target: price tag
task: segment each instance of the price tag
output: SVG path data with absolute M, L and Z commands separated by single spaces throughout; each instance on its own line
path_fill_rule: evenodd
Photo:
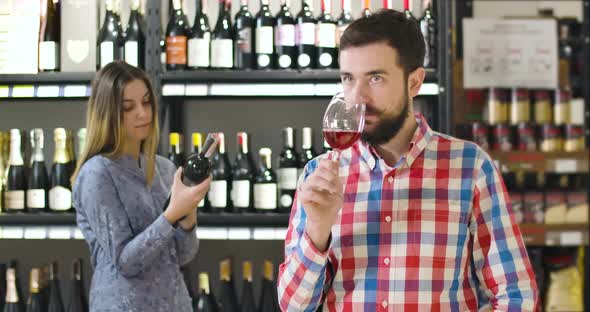
M 227 240 L 228 238 L 228 229 L 226 228 L 197 228 L 197 236 L 199 239 L 208 240 Z
M 34 86 L 30 85 L 19 85 L 17 86 L 13 86 L 12 93 L 12 97 L 17 98 L 29 98 L 34 97 L 34 90 L 35 92 Z
M 207 96 L 208 94 L 208 85 L 206 84 L 189 84 L 185 86 L 185 94 L 183 95 L 190 96 Z
M 558 173 L 573 173 L 577 172 L 577 160 L 573 159 L 556 159 L 555 162 L 555 172 Z
M 251 230 L 248 228 L 229 228 L 228 234 L 228 238 L 231 240 L 250 240 L 252 235 Z
M 24 237 L 24 228 L 20 227 L 12 226 L 6 226 L 8 227 L 3 227 L 2 231 L 2 235 L 3 239 L 23 239 Z
M 576 231 L 566 231 L 568 232 L 563 232 L 560 234 L 560 238 L 561 246 L 579 246 L 583 244 L 583 236 L 582 232 Z
M 55 97 L 59 97 L 60 86 L 38 86 L 37 89 L 37 97 L 50 98 Z
M 43 227 L 26 227 L 24 231 L 24 238 L 27 239 L 46 239 L 47 237 L 47 229 Z
M 64 89 L 64 97 L 85 97 L 87 93 L 87 86 L 85 85 L 66 85 Z
M 256 240 L 274 240 L 275 238 L 275 229 L 270 228 L 254 228 L 253 233 L 253 239 Z
M 9 96 L 9 87 L 7 86 L 0 86 L 0 98 L 8 98 Z
M 71 228 L 69 227 L 50 227 L 48 230 L 48 235 L 49 239 L 67 240 L 71 239 Z
M 182 84 L 164 84 L 162 88 L 162 95 L 165 96 L 184 96 L 185 94 L 185 86 Z

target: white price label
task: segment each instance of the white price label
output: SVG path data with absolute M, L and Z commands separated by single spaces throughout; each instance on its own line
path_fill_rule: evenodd
M 46 239 L 47 237 L 47 232 L 46 228 L 40 227 L 26 227 L 24 233 L 24 238 L 27 239 Z
M 560 237 L 561 246 L 578 246 L 583 244 L 583 236 L 582 232 L 576 231 L 570 231 L 566 232 L 561 232 Z
M 86 85 L 66 85 L 64 89 L 64 97 L 86 97 L 87 87 Z
M 54 97 L 59 97 L 60 87 L 58 86 L 38 86 L 37 88 L 37 92 L 36 96 L 39 97 L 49 98 Z
M 12 93 L 12 97 L 19 98 L 25 98 L 34 97 L 34 86 L 31 85 L 27 86 L 23 85 L 21 86 L 14 86 L 13 89 Z
M 558 173 L 575 173 L 577 170 L 577 160 L 573 159 L 559 159 L 555 160 L 555 172 Z

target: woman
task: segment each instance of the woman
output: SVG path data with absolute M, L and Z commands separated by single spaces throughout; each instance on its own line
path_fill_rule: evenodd
M 196 207 L 204 197 L 209 187 L 210 179 L 194 187 L 185 187 L 181 181 L 181 170 L 176 170 L 172 162 L 155 154 L 158 142 L 159 131 L 155 96 L 148 78 L 144 72 L 123 62 L 115 62 L 107 65 L 97 74 L 87 112 L 87 144 L 73 177 L 74 183 L 73 193 L 77 216 L 77 222 L 90 248 L 94 271 L 90 294 L 90 311 L 192 311 L 190 298 L 179 267 L 193 260 L 198 248 L 198 241 L 196 237 Z M 164 212 L 163 205 L 171 192 L 171 202 Z

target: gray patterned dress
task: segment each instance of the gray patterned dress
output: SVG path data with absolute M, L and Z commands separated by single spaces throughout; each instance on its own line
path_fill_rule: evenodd
M 196 228 L 189 232 L 173 227 L 163 216 L 162 209 L 171 187 L 175 168 L 171 161 L 157 155 L 155 173 L 152 187 L 147 187 L 145 173 L 138 163 L 145 164 L 145 157 L 136 158 L 125 156 L 112 160 L 102 156 L 94 156 L 84 164 L 76 180 L 73 191 L 74 203 L 77 208 L 77 223 L 90 247 L 91 259 L 94 270 L 90 293 L 90 311 L 192 311 L 190 298 L 179 267 L 193 259 L 198 249 L 198 241 L 195 232 Z

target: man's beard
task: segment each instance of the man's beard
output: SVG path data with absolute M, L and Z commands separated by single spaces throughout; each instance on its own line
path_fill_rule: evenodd
M 409 101 L 407 91 L 405 91 L 401 103 L 403 106 L 402 111 L 397 115 L 384 115 L 383 113 L 367 107 L 367 112 L 376 115 L 380 115 L 375 125 L 375 128 L 371 132 L 363 131 L 361 139 L 371 145 L 380 145 L 388 142 L 399 133 L 409 113 Z

